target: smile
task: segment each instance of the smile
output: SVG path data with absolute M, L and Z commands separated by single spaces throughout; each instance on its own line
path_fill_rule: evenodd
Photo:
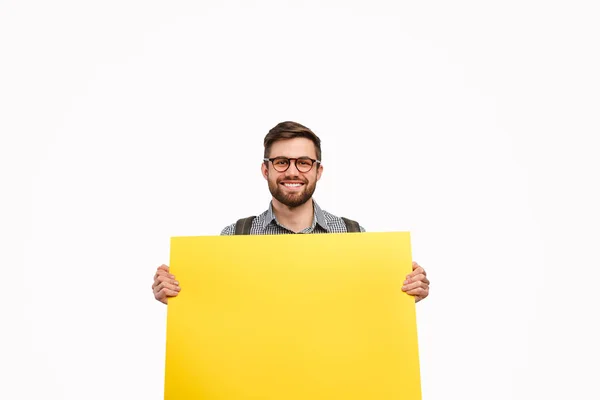
M 302 183 L 292 182 L 294 183 L 289 182 L 285 182 L 281 184 L 287 188 L 299 188 L 303 186 L 305 185 Z

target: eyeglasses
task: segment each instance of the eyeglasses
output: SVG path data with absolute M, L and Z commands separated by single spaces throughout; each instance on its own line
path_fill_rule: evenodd
M 308 157 L 293 158 L 281 157 L 276 157 L 274 158 L 263 158 L 264 162 L 271 161 L 275 170 L 279 172 L 283 172 L 287 171 L 291 164 L 292 159 L 293 160 L 296 168 L 299 172 L 305 173 L 310 171 L 315 163 L 319 164 L 322 163 L 318 160 L 312 159 Z

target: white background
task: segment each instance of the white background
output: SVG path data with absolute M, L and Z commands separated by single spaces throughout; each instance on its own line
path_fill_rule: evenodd
M 430 298 L 418 305 L 423 399 L 599 399 L 600 350 L 598 345 L 599 211 L 600 16 L 593 1 L 433 1 L 413 2 L 303 1 L 53 1 L 0 1 L 0 134 L 2 302 L 0 354 L 0 397 L 7 399 L 162 399 L 166 307 L 154 301 L 150 286 L 155 267 L 168 262 L 170 236 L 218 234 L 225 225 L 266 209 L 270 196 L 259 169 L 264 135 L 278 122 L 292 119 L 308 126 L 322 138 L 324 173 L 314 197 L 326 211 L 356 219 L 370 231 L 410 230 L 412 234 L 414 258 L 427 269 L 432 282 Z

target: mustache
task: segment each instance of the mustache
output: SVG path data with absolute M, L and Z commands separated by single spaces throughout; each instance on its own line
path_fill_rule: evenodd
M 279 179 L 277 179 L 277 183 L 281 183 L 283 181 L 290 180 L 303 182 L 304 184 L 308 184 L 308 180 L 305 178 L 298 176 L 286 176 Z

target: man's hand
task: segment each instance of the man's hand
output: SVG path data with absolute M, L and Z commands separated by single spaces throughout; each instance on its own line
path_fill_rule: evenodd
M 429 285 L 430 283 L 426 276 L 425 270 L 414 261 L 412 264 L 413 271 L 407 276 L 403 286 L 402 290 L 408 294 L 415 296 L 415 301 L 418 302 L 423 299 L 427 297 L 429 293 Z
M 179 282 L 175 280 L 175 276 L 169 273 L 169 267 L 164 264 L 157 268 L 157 271 L 154 277 L 154 282 L 152 286 L 153 291 L 155 299 L 167 305 L 168 297 L 173 297 L 177 296 L 181 289 L 179 286 Z

